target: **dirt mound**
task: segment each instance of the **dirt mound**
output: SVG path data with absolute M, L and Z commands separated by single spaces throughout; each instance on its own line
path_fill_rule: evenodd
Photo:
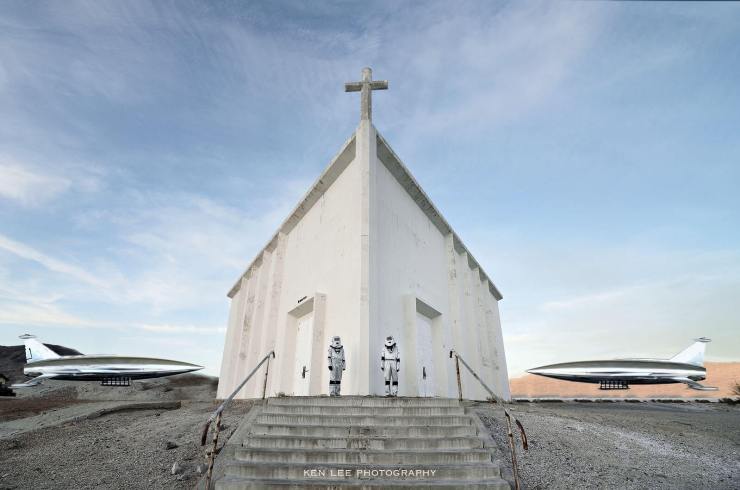
M 708 362 L 704 364 L 707 371 L 707 379 L 701 383 L 710 386 L 718 387 L 719 391 L 700 391 L 689 389 L 682 383 L 675 384 L 631 386 L 629 390 L 599 390 L 598 385 L 557 380 L 530 374 L 510 380 L 510 388 L 513 397 L 561 397 L 565 398 L 584 397 L 613 397 L 660 398 L 672 397 L 693 398 L 719 398 L 736 396 L 731 392 L 736 383 L 740 382 L 740 362 L 722 363 L 714 363 Z
M 23 372 L 23 368 L 26 362 L 25 348 L 22 344 L 15 346 L 0 346 L 0 373 L 8 377 L 11 383 L 22 382 L 26 380 Z M 50 344 L 44 344 L 58 354 L 63 356 L 72 355 L 82 355 L 78 351 L 67 347 Z
M 41 385 L 29 388 L 15 390 L 19 398 L 102 401 L 173 401 L 178 400 L 211 401 L 215 400 L 218 378 L 209 376 L 190 373 L 153 379 L 132 381 L 130 386 L 122 387 L 101 386 L 98 381 L 64 381 L 46 380 Z

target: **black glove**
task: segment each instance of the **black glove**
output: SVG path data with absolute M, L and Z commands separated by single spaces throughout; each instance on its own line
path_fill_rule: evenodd
M 331 371 L 334 369 L 332 368 L 334 367 L 330 366 L 327 368 Z

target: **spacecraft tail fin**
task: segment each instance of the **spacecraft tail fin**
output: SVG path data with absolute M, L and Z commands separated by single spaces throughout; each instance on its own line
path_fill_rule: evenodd
M 685 363 L 700 366 L 704 366 L 704 358 L 706 343 L 710 342 L 710 339 L 703 337 L 694 340 L 696 341 L 693 344 L 670 359 L 670 361 L 681 363 Z
M 19 337 L 24 340 L 26 359 L 27 363 L 43 360 L 54 359 L 61 357 L 61 356 L 43 344 L 33 335 L 26 334 Z

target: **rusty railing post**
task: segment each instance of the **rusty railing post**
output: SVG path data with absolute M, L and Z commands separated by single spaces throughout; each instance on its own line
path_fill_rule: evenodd
M 508 433 L 508 437 L 510 448 L 512 463 L 513 473 L 515 485 L 515 490 L 520 490 L 520 486 L 518 472 L 518 468 L 516 456 L 516 452 L 514 438 L 512 430 L 511 419 L 508 411 L 504 410 L 504 412 L 507 422 Z
M 463 400 L 462 388 L 461 383 L 461 376 L 460 371 L 459 360 L 456 355 L 456 370 L 457 382 L 459 397 L 459 401 Z
M 463 398 L 462 393 L 461 378 L 459 362 L 459 358 L 457 354 L 454 350 L 450 350 L 449 357 L 451 358 L 455 355 L 456 378 L 457 379 L 458 395 L 459 395 L 458 399 L 462 402 Z
M 270 359 L 268 356 L 266 367 L 263 385 L 262 399 L 264 400 L 266 395 L 266 390 L 268 378 L 270 361 Z

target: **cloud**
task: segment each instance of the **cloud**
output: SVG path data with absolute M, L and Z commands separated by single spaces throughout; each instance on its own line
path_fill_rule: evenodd
M 298 201 L 300 194 L 308 184 L 289 181 L 276 186 L 273 196 L 262 213 L 232 206 L 214 198 L 192 193 L 177 193 L 137 192 L 127 197 L 125 207 L 108 210 L 101 223 L 114 223 L 116 234 L 120 239 L 113 251 L 117 256 L 125 257 L 129 265 L 127 273 L 119 278 L 121 301 L 150 304 L 158 311 L 173 310 L 206 302 L 225 308 L 226 294 L 230 286 L 277 229 L 280 222 Z
M 53 199 L 70 188 L 71 183 L 68 178 L 54 176 L 38 169 L 32 169 L 17 162 L 6 156 L 0 156 L 0 197 L 14 201 L 25 206 L 37 206 Z
M 206 326 L 184 325 L 158 324 L 135 324 L 134 327 L 142 330 L 161 333 L 178 333 L 203 334 L 226 333 L 226 327 L 222 326 Z
M 440 132 L 462 127 L 474 135 L 491 130 L 491 126 L 524 118 L 534 110 L 557 99 L 559 91 L 593 43 L 604 25 L 605 9 L 598 5 L 556 5 L 517 3 L 498 9 L 468 4 L 451 12 L 447 5 L 410 12 L 368 34 L 377 38 L 380 45 L 393 45 L 396 52 L 414 54 L 409 56 L 383 56 L 384 50 L 373 53 L 382 68 L 390 63 L 390 69 L 399 79 L 390 81 L 393 92 L 386 96 L 396 100 L 384 120 L 400 122 L 391 124 L 394 129 L 402 124 L 405 139 L 411 136 L 408 132 Z M 413 16 L 414 29 L 401 29 L 398 24 L 407 24 Z M 428 139 L 417 135 L 415 139 Z
M 70 277 L 76 280 L 97 288 L 107 288 L 108 284 L 83 268 L 57 259 L 49 256 L 29 246 L 11 239 L 3 235 L 0 235 L 0 248 L 23 259 L 29 260 L 38 263 L 50 271 L 62 274 Z
M 65 255 L 76 258 L 74 262 L 54 257 L 27 244 L 0 234 L 0 251 L 9 252 L 13 257 L 41 265 L 45 270 L 23 268 L 21 262 L 11 260 L 0 275 L 12 288 L 0 288 L 0 299 L 8 306 L 1 322 L 22 325 L 66 325 L 75 327 L 134 328 L 171 334 L 186 333 L 223 333 L 225 329 L 210 322 L 224 320 L 228 307 L 226 294 L 231 285 L 293 207 L 307 184 L 288 181 L 275 190 L 265 212 L 255 215 L 249 210 L 240 209 L 203 195 L 182 192 L 168 193 L 127 189 L 119 190 L 119 199 L 77 216 L 79 236 L 75 249 L 65 249 Z M 60 275 L 49 281 L 49 272 Z M 53 238 L 47 245 L 56 249 Z
M 0 324 L 34 327 L 43 326 L 81 327 L 90 328 L 96 326 L 96 324 L 73 314 L 63 311 L 55 305 L 42 303 L 26 304 L 15 302 L 0 301 Z
M 90 329 L 106 329 L 126 331 L 133 329 L 150 332 L 173 334 L 180 334 L 209 335 L 225 333 L 226 329 L 224 326 L 166 324 L 134 323 L 117 322 L 108 320 L 95 320 L 65 311 L 63 308 L 53 303 L 38 301 L 20 301 L 16 298 L 15 300 L 0 299 L 0 325 L 11 325 L 31 328 L 38 327 L 56 327 Z

